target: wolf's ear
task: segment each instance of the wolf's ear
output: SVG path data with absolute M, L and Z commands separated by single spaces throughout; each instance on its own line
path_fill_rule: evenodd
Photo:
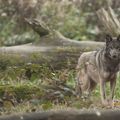
M 120 41 L 120 35 L 118 35 L 117 40 Z
M 110 35 L 106 35 L 106 44 L 110 43 L 112 41 L 112 37 Z

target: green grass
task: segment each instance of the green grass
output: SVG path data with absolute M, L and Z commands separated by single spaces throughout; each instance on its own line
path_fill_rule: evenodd
M 1 107 L 2 108 L 0 114 L 9 114 L 19 112 L 30 112 L 44 110 L 58 109 L 71 108 L 83 109 L 84 108 L 96 108 L 100 109 L 102 108 L 100 98 L 100 93 L 99 84 L 97 87 L 92 93 L 91 97 L 90 98 L 85 100 L 78 98 L 74 95 L 75 85 L 75 71 L 73 70 L 69 70 L 51 71 L 46 67 L 44 65 L 44 69 L 42 69 L 42 73 L 41 74 L 37 69 L 35 74 L 34 72 L 29 80 L 23 73 L 23 76 L 14 73 L 15 72 L 19 72 L 20 68 L 18 71 L 15 70 L 14 72 L 13 71 L 8 74 L 7 75 L 6 79 L 4 78 L 5 72 L 3 76 L 0 76 L 1 77 L 0 86 L 0 97 L 2 102 Z M 115 94 L 115 99 L 119 99 L 120 97 L 120 79 L 118 75 Z M 107 93 L 109 93 L 109 84 L 107 83 L 108 84 L 106 88 L 107 89 Z M 22 72 L 25 73 L 24 69 Z M 35 69 L 34 66 L 33 69 Z

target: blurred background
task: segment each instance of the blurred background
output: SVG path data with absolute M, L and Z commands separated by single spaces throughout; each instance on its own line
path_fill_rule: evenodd
M 6 46 L 21 44 L 32 42 L 39 39 L 39 38 L 36 33 L 34 33 L 31 29 L 26 23 L 24 19 L 25 18 L 35 18 L 39 19 L 43 21 L 51 28 L 59 31 L 66 37 L 73 39 L 80 40 L 78 41 L 85 40 L 104 41 L 104 39 L 99 35 L 103 34 L 102 31 L 103 31 L 96 14 L 96 11 L 102 7 L 106 7 L 108 4 L 111 5 L 114 10 L 115 10 L 116 14 L 120 12 L 120 5 L 119 7 L 120 1 L 118 0 L 98 0 L 100 1 L 94 0 L 0 0 L 0 44 L 3 45 L 8 45 Z
M 75 90 L 75 84 L 76 66 L 78 58 L 83 51 L 90 51 L 89 46 L 84 49 L 72 45 L 72 47 L 68 45 L 69 46 L 63 46 L 66 48 L 58 48 L 56 47 L 55 51 L 49 50 L 44 54 L 44 50 L 38 53 L 24 54 L 26 50 L 22 50 L 24 46 L 20 49 L 23 52 L 20 54 L 15 54 L 12 50 L 9 55 L 9 50 L 1 52 L 0 59 L 0 115 L 5 114 L 9 114 L 17 112 L 32 112 L 44 110 L 56 109 L 60 109 L 68 107 L 81 109 L 84 108 L 92 108 L 101 107 L 100 100 L 99 85 L 92 95 L 92 100 L 81 100 L 76 97 Z M 96 12 L 102 7 L 108 10 L 108 6 L 111 6 L 117 16 L 118 20 L 120 17 L 120 0 L 0 0 L 0 46 L 11 46 L 37 42 L 41 41 L 50 40 L 54 42 L 55 37 L 53 32 L 51 36 L 42 39 L 28 24 L 25 20 L 25 18 L 32 19 L 37 19 L 44 22 L 51 30 L 56 30 L 63 34 L 64 36 L 73 40 L 84 41 L 88 40 L 95 41 L 104 41 L 104 34 L 106 34 L 107 30 L 105 31 L 105 26 L 100 22 Z M 116 90 L 116 94 L 115 98 L 120 98 L 120 80 L 118 80 Z M 55 68 L 50 64 L 58 65 L 59 69 Z M 19 46 L 18 49 L 14 49 L 14 51 L 19 53 Z M 114 24 L 115 19 L 111 17 L 112 20 Z M 112 27 L 116 29 L 116 24 Z M 44 47 L 43 46 L 36 46 L 36 48 L 40 47 Z M 111 31 L 111 23 L 109 28 Z M 94 48 L 92 43 L 91 47 Z M 36 45 L 41 45 L 39 44 L 33 44 Z M 6 49 L 10 47 L 5 47 Z M 108 86 L 107 89 L 109 91 Z

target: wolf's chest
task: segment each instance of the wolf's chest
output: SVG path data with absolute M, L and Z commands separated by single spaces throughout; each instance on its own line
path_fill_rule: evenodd
M 106 79 L 106 81 L 108 81 L 115 78 L 115 77 L 117 73 L 109 72 L 105 72 L 105 71 L 101 73 L 104 79 Z

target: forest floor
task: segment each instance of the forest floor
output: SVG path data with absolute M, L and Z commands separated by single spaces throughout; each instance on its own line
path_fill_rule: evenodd
M 47 110 L 66 109 L 108 109 L 110 108 L 106 108 L 101 105 L 99 85 L 96 88 L 88 99 L 84 99 L 78 98 L 75 94 L 75 71 L 66 69 L 56 71 L 50 70 L 46 67 L 42 68 L 41 67 L 42 71 L 39 71 L 38 69 L 34 69 L 36 68 L 35 64 L 33 69 L 31 71 L 31 75 L 28 67 L 26 71 L 22 67 L 21 69 L 16 67 L 14 69 L 12 68 L 0 72 L 1 81 L 0 82 L 0 113 L 1 115 L 5 114 L 20 113 L 31 112 Z M 119 80 L 117 80 L 117 84 L 115 96 L 115 100 L 120 98 L 119 88 L 120 84 Z M 107 87 L 107 92 L 109 92 L 108 85 Z

